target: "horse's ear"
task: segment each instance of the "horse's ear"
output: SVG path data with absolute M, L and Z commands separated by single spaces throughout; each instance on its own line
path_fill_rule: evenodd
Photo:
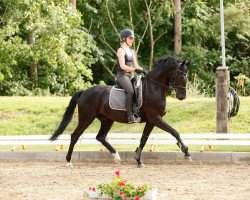
M 185 64 L 188 66 L 190 64 L 191 60 L 190 60 Z
M 181 65 L 182 66 L 184 66 L 186 64 L 186 60 L 184 60 Z

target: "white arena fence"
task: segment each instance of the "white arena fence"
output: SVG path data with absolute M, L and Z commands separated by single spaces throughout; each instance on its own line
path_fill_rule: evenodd
M 181 134 L 182 139 L 186 145 L 209 145 L 244 146 L 250 146 L 250 133 L 240 134 L 237 133 L 233 134 L 224 134 L 206 133 L 208 134 L 200 133 L 196 133 L 194 134 Z M 50 135 L 26 135 L 4 136 L 0 136 L 0 145 L 4 146 L 15 145 L 70 145 L 70 134 L 63 134 L 57 139 L 59 140 L 51 141 L 49 139 Z M 111 144 L 124 145 L 139 145 L 142 134 L 136 133 L 109 133 L 107 139 Z M 176 139 L 171 135 L 166 133 L 164 134 L 157 133 L 159 134 L 151 133 L 147 142 L 147 145 L 172 145 L 177 143 Z M 96 139 L 96 133 L 84 133 L 78 140 L 77 144 L 100 144 Z

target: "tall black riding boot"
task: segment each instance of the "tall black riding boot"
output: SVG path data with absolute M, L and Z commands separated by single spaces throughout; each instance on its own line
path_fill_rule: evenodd
M 139 117 L 133 113 L 133 94 L 131 93 L 127 93 L 126 96 L 126 104 L 128 119 L 128 123 L 136 123 L 140 122 L 140 117 Z

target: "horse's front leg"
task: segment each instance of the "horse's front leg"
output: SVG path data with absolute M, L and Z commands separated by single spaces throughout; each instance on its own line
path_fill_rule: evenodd
M 188 147 L 185 145 L 180 137 L 180 134 L 173 128 L 165 122 L 162 118 L 162 117 L 159 116 L 155 119 L 154 124 L 154 125 L 163 130 L 170 133 L 172 135 L 176 138 L 177 142 L 177 144 L 181 150 L 184 154 L 184 158 L 188 160 L 191 160 L 191 155 L 188 150 Z
M 143 134 L 141 138 L 139 147 L 137 147 L 137 150 L 136 148 L 134 159 L 137 161 L 138 167 L 144 167 L 144 165 L 142 161 L 141 160 L 141 153 L 144 147 L 145 146 L 149 136 L 154 126 L 154 125 L 147 123 L 146 124 L 144 128 Z

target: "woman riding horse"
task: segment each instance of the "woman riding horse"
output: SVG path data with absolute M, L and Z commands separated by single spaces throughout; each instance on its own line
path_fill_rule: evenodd
M 166 56 L 155 62 L 152 72 L 151 70 L 143 81 L 143 86 L 144 100 L 138 114 L 141 118 L 141 122 L 145 122 L 146 124 L 144 128 L 139 147 L 136 149 L 134 157 L 139 167 L 145 166 L 144 165 L 141 160 L 141 153 L 152 130 L 155 126 L 173 135 L 177 139 L 177 144 L 183 153 L 185 159 L 191 159 L 191 155 L 182 140 L 179 133 L 161 118 L 166 114 L 166 97 L 169 86 L 173 87 L 176 92 L 176 98 L 182 100 L 186 98 L 187 69 L 188 63 L 185 61 L 181 62 L 173 57 Z M 71 166 L 71 158 L 74 146 L 83 132 L 93 121 L 96 118 L 100 120 L 101 126 L 96 138 L 100 142 L 109 150 L 116 161 L 121 161 L 118 153 L 114 148 L 106 139 L 108 133 L 112 126 L 114 121 L 122 123 L 128 123 L 127 117 L 127 113 L 123 111 L 111 109 L 109 105 L 109 96 L 112 86 L 105 86 L 97 85 L 85 90 L 81 90 L 75 93 L 71 99 L 69 104 L 65 112 L 62 120 L 57 130 L 53 134 L 50 139 L 55 140 L 65 129 L 71 120 L 76 106 L 78 104 L 78 124 L 71 136 L 71 140 L 69 149 L 66 158 L 69 166 Z
M 131 81 L 132 77 L 133 79 L 133 74 L 135 71 L 139 72 L 144 70 L 138 65 L 136 57 L 133 50 L 130 47 L 132 46 L 134 39 L 134 34 L 132 30 L 128 29 L 124 29 L 120 34 L 120 37 L 122 41 L 121 47 L 117 50 L 118 63 L 117 72 L 117 77 L 116 81 L 118 85 L 126 91 L 126 106 L 128 119 L 128 123 L 133 123 L 140 122 L 140 117 L 134 113 L 133 109 L 133 105 L 134 91 Z

